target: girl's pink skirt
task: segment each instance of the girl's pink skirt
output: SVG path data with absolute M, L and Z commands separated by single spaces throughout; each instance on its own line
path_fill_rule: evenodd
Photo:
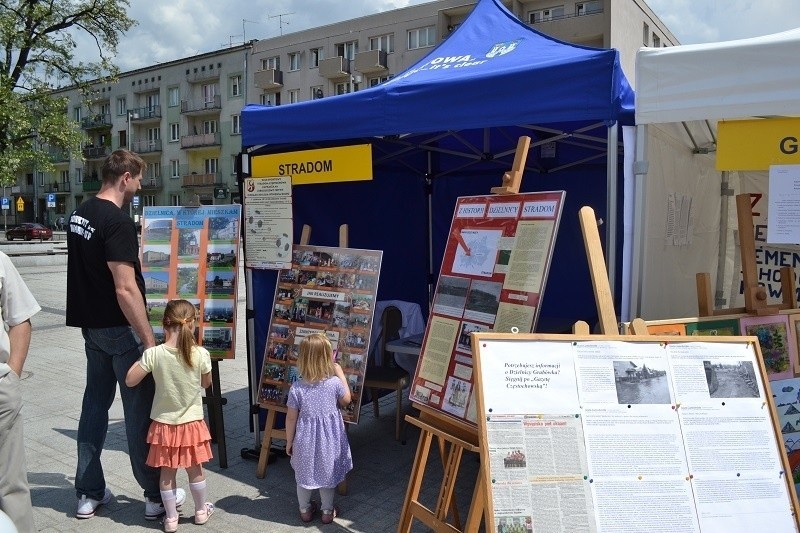
M 152 421 L 147 434 L 147 441 L 150 445 L 146 464 L 152 467 L 184 468 L 198 465 L 208 461 L 212 458 L 210 445 L 211 437 L 204 419 L 177 425 L 171 425 L 156 421 Z

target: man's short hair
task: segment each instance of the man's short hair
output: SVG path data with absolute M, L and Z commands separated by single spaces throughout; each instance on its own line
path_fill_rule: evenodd
M 115 183 L 125 172 L 129 172 L 132 176 L 136 176 L 143 172 L 146 165 L 143 159 L 137 154 L 129 150 L 123 149 L 118 149 L 107 156 L 102 166 L 102 179 L 103 183 Z

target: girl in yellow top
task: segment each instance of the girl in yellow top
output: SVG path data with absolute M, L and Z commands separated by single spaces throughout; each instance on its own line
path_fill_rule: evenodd
M 211 362 L 209 352 L 195 344 L 194 331 L 196 327 L 197 311 L 193 304 L 185 300 L 171 300 L 166 306 L 162 322 L 166 338 L 164 344 L 147 349 L 138 361 L 131 366 L 126 377 L 126 384 L 130 387 L 136 386 L 148 373 L 152 373 L 155 383 L 155 396 L 150 416 L 152 420 L 147 439 L 150 446 L 146 464 L 160 469 L 160 489 L 166 514 L 164 525 L 164 532 L 176 532 L 179 520 L 176 504 L 176 474 L 179 467 L 187 471 L 196 511 L 194 520 L 197 525 L 206 523 L 214 511 L 214 505 L 206 501 L 206 484 L 202 463 L 211 459 L 210 434 L 204 420 L 202 405 L 202 389 L 211 385 Z

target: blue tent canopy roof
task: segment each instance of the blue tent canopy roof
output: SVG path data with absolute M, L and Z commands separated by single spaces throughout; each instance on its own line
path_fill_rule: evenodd
M 554 124 L 589 121 L 633 123 L 634 95 L 622 71 L 617 50 L 589 48 L 562 42 L 537 32 L 520 21 L 497 0 L 480 0 L 466 20 L 451 35 L 417 63 L 385 83 L 362 91 L 284 106 L 247 105 L 242 113 L 243 146 L 320 141 L 531 124 Z

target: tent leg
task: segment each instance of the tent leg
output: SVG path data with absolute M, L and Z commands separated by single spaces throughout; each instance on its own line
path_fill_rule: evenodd
M 616 252 L 617 208 L 618 140 L 618 125 L 616 122 L 608 126 L 607 133 L 607 204 L 606 249 L 606 259 L 610 290 L 613 298 L 615 291 L 616 267 Z

